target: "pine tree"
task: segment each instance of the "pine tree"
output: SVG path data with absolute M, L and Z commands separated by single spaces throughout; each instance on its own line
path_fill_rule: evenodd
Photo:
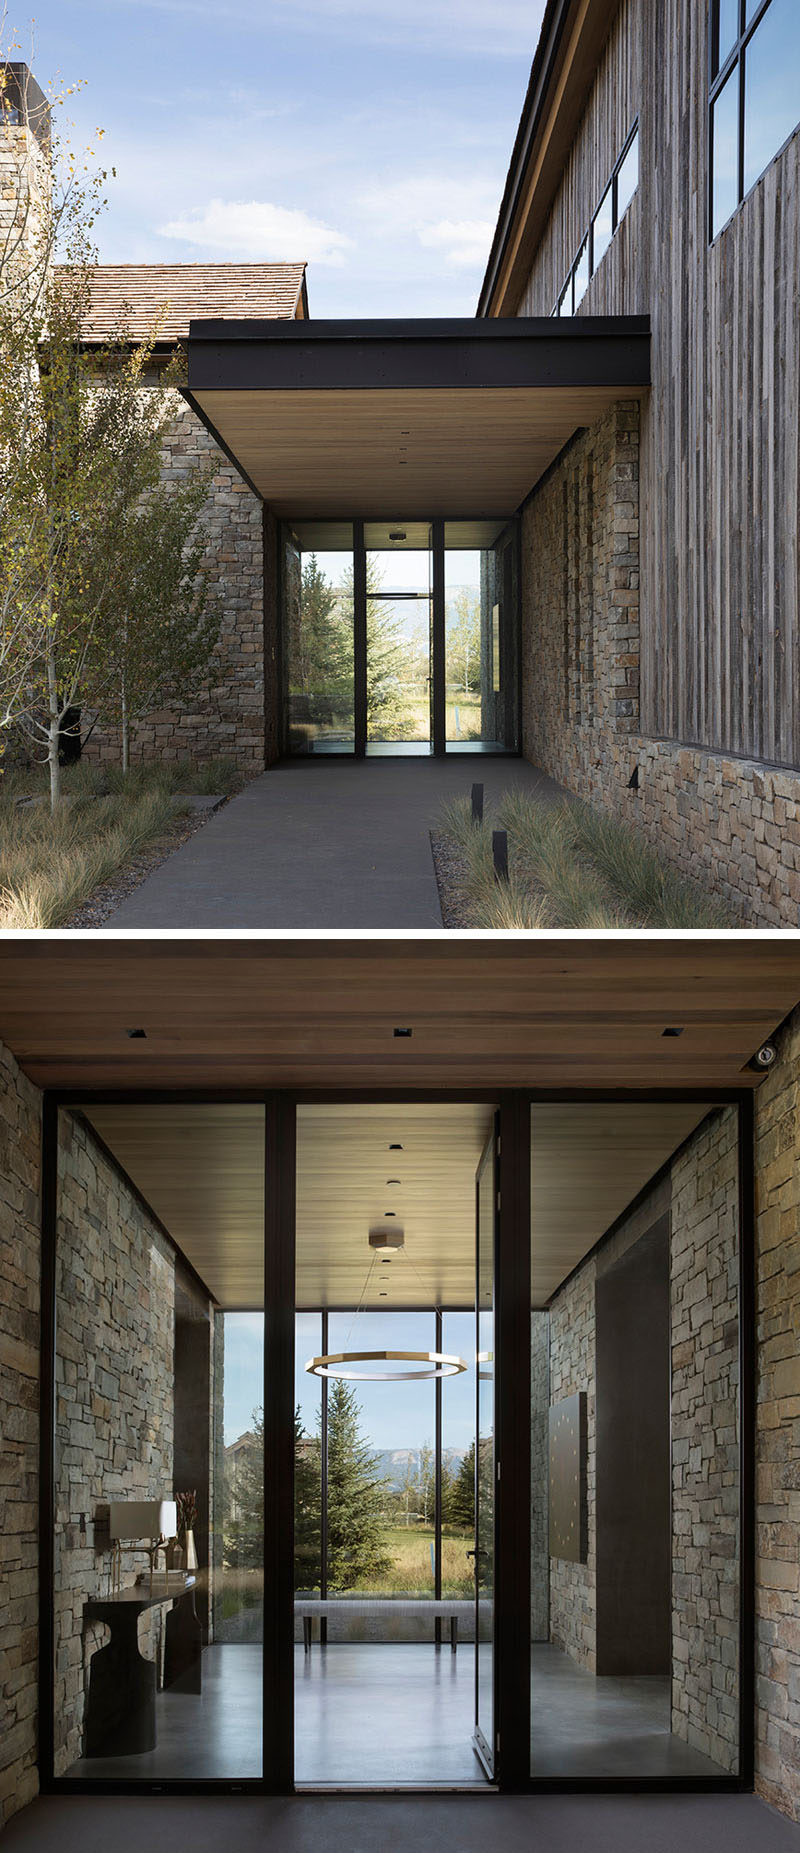
M 391 1561 L 383 1546 L 384 1510 L 386 1483 L 376 1476 L 377 1461 L 360 1429 L 361 1410 L 354 1392 L 340 1378 L 333 1381 L 328 1403 L 328 1584 L 335 1590 L 352 1589 L 383 1574 L 390 1566 Z
M 321 1564 L 321 1449 L 318 1437 L 310 1437 L 303 1434 L 299 1404 L 295 1412 L 294 1565 L 294 1585 L 296 1590 L 310 1591 L 319 1587 Z
M 474 1441 L 461 1461 L 457 1473 L 451 1479 L 445 1503 L 443 1488 L 443 1516 L 446 1523 L 470 1533 L 474 1532 L 475 1520 L 475 1446 Z

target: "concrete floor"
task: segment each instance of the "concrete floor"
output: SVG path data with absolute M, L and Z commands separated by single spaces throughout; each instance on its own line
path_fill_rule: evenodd
M 168 1848 L 174 1853 L 219 1853 L 220 1848 L 234 1847 L 237 1853 L 800 1853 L 800 1828 L 749 1795 L 648 1796 L 556 1795 L 505 1798 L 486 1790 L 463 1795 L 410 1797 L 297 1796 L 288 1798 L 218 1797 L 50 1797 L 36 1801 L 11 1820 L 3 1835 L 4 1853 L 142 1853 L 144 1847 Z
M 483 782 L 487 799 L 515 786 L 553 798 L 560 788 L 524 760 L 456 754 L 445 759 L 381 756 L 360 762 L 329 759 L 287 762 L 264 773 L 167 859 L 106 921 L 107 929 L 443 929 L 429 838 L 443 804 L 458 793 L 469 796 L 473 781 Z
M 455 1655 L 431 1645 L 341 1645 L 295 1652 L 295 1771 L 297 1784 L 344 1786 L 485 1787 L 485 1778 L 471 1746 L 474 1699 L 474 1647 L 464 1643 Z M 670 1734 L 668 1679 L 594 1679 L 553 1646 L 532 1649 L 532 1768 L 535 1775 L 559 1778 L 605 1776 L 716 1776 L 718 1767 Z M 204 1780 L 258 1778 L 261 1773 L 261 1647 L 232 1644 L 207 1649 L 203 1657 L 203 1693 L 198 1698 L 164 1691 L 158 1697 L 158 1744 L 154 1751 L 132 1757 L 81 1759 L 68 1773 L 76 1777 Z

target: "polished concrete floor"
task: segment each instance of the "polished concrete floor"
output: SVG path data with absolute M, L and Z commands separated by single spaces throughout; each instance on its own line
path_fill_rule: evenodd
M 305 1653 L 295 1649 L 295 1781 L 321 1787 L 485 1787 L 485 1779 L 472 1747 L 474 1692 L 474 1648 L 464 1643 L 455 1655 L 429 1644 L 381 1646 L 343 1643 Z M 717 1767 L 670 1733 L 668 1679 L 594 1679 L 553 1646 L 535 1646 L 532 1657 L 532 1766 L 534 1775 L 560 1778 L 610 1776 L 690 1777 L 719 1775 Z M 261 1648 L 231 1644 L 206 1649 L 203 1658 L 203 1692 L 196 1698 L 166 1691 L 158 1697 L 158 1744 L 154 1751 L 130 1757 L 83 1759 L 68 1772 L 73 1777 L 208 1780 L 257 1778 L 261 1773 Z
M 169 1849 L 169 1853 L 217 1853 L 232 1846 L 236 1853 L 800 1853 L 800 1828 L 750 1795 L 573 1795 L 501 1796 L 488 1790 L 459 1795 L 412 1796 L 174 1797 L 57 1796 L 37 1800 L 13 1818 L 3 1834 L 4 1853 L 139 1853 L 148 1848 Z

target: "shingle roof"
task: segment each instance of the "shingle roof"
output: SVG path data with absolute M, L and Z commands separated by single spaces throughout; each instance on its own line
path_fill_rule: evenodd
M 185 264 L 98 266 L 91 271 L 91 315 L 85 329 L 85 340 L 102 342 L 119 334 L 121 324 L 133 339 L 145 339 L 158 319 L 158 340 L 169 342 L 188 336 L 190 318 L 239 318 L 294 319 L 302 296 L 305 262 L 257 264 Z

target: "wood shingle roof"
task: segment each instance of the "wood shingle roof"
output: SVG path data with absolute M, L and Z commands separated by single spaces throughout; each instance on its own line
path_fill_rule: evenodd
M 91 312 L 83 335 L 87 341 L 103 342 L 116 337 L 122 329 L 135 340 L 146 338 L 158 322 L 158 342 L 172 342 L 188 336 L 190 318 L 255 319 L 294 319 L 307 313 L 304 285 L 305 262 L 252 264 L 216 263 L 98 266 L 91 271 Z

